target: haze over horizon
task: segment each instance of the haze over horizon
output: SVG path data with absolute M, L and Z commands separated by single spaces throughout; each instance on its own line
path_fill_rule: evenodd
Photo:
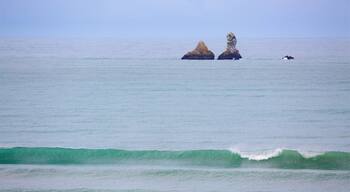
M 41 0 L 0 0 L 0 37 L 100 37 L 131 38 L 212 38 L 221 37 L 229 31 L 233 31 L 238 37 L 336 37 L 350 37 L 350 0 L 311 0 L 307 1 L 299 0 L 268 0 L 264 1 L 254 0 L 247 1 L 235 0 L 218 0 L 214 1 L 204 0 L 200 1 L 194 0 L 171 0 L 167 1 L 159 0 L 134 0 L 124 1 L 102 0 L 76 0 L 72 1 L 66 0 L 53 0 L 49 1 Z

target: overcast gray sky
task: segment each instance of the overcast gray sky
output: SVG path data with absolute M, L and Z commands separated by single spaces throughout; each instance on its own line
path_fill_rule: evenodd
M 89 37 L 142 38 L 182 38 L 190 37 L 204 38 L 219 37 L 231 30 L 241 37 L 350 37 L 350 0 L 122 0 L 0 0 L 0 36 L 69 37 Z

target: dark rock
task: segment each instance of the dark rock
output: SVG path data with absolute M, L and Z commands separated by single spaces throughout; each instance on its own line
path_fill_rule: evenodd
M 192 60 L 213 60 L 215 57 L 214 53 L 208 49 L 204 42 L 202 41 L 200 41 L 197 46 L 193 51 L 189 52 L 182 57 L 181 59 Z
M 242 57 L 237 49 L 235 52 L 231 52 L 226 50 L 227 51 L 225 51 L 221 54 L 219 55 L 218 60 L 238 60 L 242 58 Z
M 235 35 L 231 32 L 227 34 L 227 47 L 225 51 L 223 53 L 219 55 L 218 60 L 238 60 L 242 58 L 242 56 L 240 54 L 238 49 L 236 49 L 237 40 L 235 36 Z
M 285 56 L 281 59 L 288 60 L 293 60 L 294 58 L 294 57 L 287 55 Z

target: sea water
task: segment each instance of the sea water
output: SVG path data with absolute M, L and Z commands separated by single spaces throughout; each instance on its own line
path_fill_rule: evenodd
M 213 191 L 350 191 L 350 39 L 239 39 L 238 46 L 244 59 L 237 61 L 180 61 L 181 56 L 195 47 L 196 41 L 172 40 L 63 39 L 9 39 L 0 39 L 0 191 Z M 212 39 L 205 42 L 218 56 L 225 46 L 225 41 Z M 280 59 L 285 55 L 292 55 L 296 59 L 287 61 Z

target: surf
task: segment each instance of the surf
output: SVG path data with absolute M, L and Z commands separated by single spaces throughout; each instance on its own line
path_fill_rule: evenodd
M 111 149 L 83 149 L 44 147 L 16 147 L 12 148 L 0 148 L 0 164 L 26 164 L 49 165 L 70 165 L 99 164 L 117 164 L 158 165 L 163 165 L 168 166 L 172 165 L 216 167 L 225 168 L 266 168 L 289 169 L 309 169 L 332 170 L 350 170 L 350 152 L 340 152 L 332 151 L 311 155 L 306 155 L 296 150 L 284 149 L 277 149 L 269 153 L 261 153 L 249 154 L 237 151 L 229 150 L 185 150 L 181 151 L 151 150 L 133 150 Z

